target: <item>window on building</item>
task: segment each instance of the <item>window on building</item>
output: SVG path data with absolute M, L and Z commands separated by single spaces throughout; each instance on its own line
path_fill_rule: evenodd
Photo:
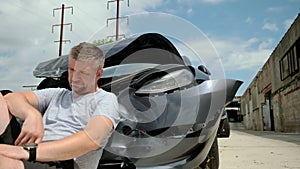
M 292 75 L 296 74 L 299 70 L 299 64 L 297 56 L 296 48 L 296 44 L 290 51 L 289 54 L 290 52 L 289 56 L 290 64 L 290 71 L 291 75 Z
M 300 48 L 300 40 L 298 40 L 290 49 L 282 58 L 279 62 L 280 68 L 280 76 L 282 81 L 286 79 L 287 77 L 292 76 L 299 72 Z
M 289 75 L 289 68 L 288 55 L 285 55 L 280 61 L 280 72 L 281 80 L 282 80 L 286 79 Z
M 298 39 L 298 42 L 297 40 L 295 51 L 296 49 L 295 54 L 298 61 L 298 70 L 299 68 L 300 64 L 299 66 L 300 60 L 300 39 Z

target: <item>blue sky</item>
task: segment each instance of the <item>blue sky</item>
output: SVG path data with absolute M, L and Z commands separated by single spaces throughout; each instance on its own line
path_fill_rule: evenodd
M 207 39 L 213 49 L 219 60 L 219 64 L 225 77 L 245 81 L 237 94 L 241 95 L 268 58 L 297 16 L 300 11 L 300 0 L 176 0 L 130 0 L 127 7 L 127 0 L 123 0 L 121 4 L 121 14 L 129 17 L 129 24 L 124 22 L 122 31 L 126 34 L 130 34 L 128 29 L 135 27 L 143 31 L 161 31 L 166 23 L 171 33 L 181 29 L 183 36 L 188 37 L 189 31 Z M 65 23 L 72 23 L 72 32 L 67 25 L 64 31 L 64 38 L 72 41 L 63 45 L 63 54 L 67 54 L 70 48 L 82 41 L 90 41 L 95 37 L 101 39 L 102 34 L 97 37 L 97 33 L 108 34 L 105 30 L 112 30 L 113 22 L 106 26 L 106 19 L 115 16 L 115 4 L 110 4 L 107 11 L 107 0 L 63 0 L 59 1 L 47 0 L 12 0 L 8 1 L 0 0 L 0 18 L 1 22 L 0 33 L 0 89 L 9 89 L 14 91 L 31 90 L 21 86 L 36 85 L 41 79 L 33 78 L 32 71 L 39 62 L 58 56 L 58 44 L 53 42 L 59 38 L 59 28 L 55 26 L 52 34 L 52 24 L 60 24 L 60 10 L 55 11 L 55 17 L 52 13 L 54 8 L 59 8 L 63 2 L 66 7 L 72 6 L 74 11 L 73 16 L 70 9 L 65 11 Z M 187 43 L 191 48 L 208 55 L 209 51 L 205 51 L 205 44 L 193 41 Z M 174 18 L 179 22 L 159 23 L 156 18 L 158 13 L 164 15 L 168 18 Z M 218 68 L 213 60 L 204 60 L 207 66 L 214 73 Z M 139 16 L 145 19 L 141 21 Z M 183 37 L 178 33 L 178 37 Z M 189 38 L 183 40 L 187 42 Z

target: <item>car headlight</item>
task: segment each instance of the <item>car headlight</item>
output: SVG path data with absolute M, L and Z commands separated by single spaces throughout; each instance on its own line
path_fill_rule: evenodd
M 135 93 L 140 94 L 151 94 L 162 93 L 168 91 L 173 90 L 190 85 L 193 81 L 194 80 L 194 76 L 191 72 L 186 69 L 182 69 L 167 74 L 161 77 L 149 82 L 145 83 L 142 87 L 138 89 Z

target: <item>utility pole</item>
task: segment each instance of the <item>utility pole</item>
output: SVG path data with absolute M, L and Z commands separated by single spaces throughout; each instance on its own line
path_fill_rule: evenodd
M 125 37 L 125 35 L 123 34 L 119 35 L 119 20 L 122 19 L 127 19 L 127 25 L 129 21 L 129 20 L 128 16 L 126 16 L 120 17 L 120 8 L 119 10 L 120 4 L 120 0 L 109 0 L 107 2 L 107 8 L 109 11 L 109 4 L 112 3 L 116 3 L 114 2 L 118 3 L 116 5 L 116 17 L 110 18 L 107 19 L 107 25 L 108 27 L 108 22 L 111 20 L 116 20 L 116 31 L 115 36 L 117 42 L 119 38 L 119 36 L 121 36 Z M 129 0 L 127 0 L 128 8 L 129 6 Z M 107 36 L 110 37 L 115 37 L 113 36 Z M 124 0 L 121 0 L 122 1 Z
M 72 16 L 73 14 L 73 7 L 65 7 L 63 3 L 61 8 L 57 8 L 53 9 L 53 18 L 55 15 L 55 11 L 57 10 L 61 10 L 61 23 L 59 24 L 52 25 L 52 34 L 54 31 L 54 27 L 59 26 L 60 26 L 60 39 L 57 41 L 53 41 L 56 42 L 54 43 L 59 42 L 59 56 L 63 55 L 62 54 L 62 42 L 69 42 L 69 43 L 72 41 L 68 40 L 64 40 L 63 37 L 63 30 L 65 25 L 67 25 L 71 26 L 70 27 L 70 31 L 72 31 L 72 23 L 67 23 L 65 24 L 64 21 L 64 10 L 67 9 L 71 9 Z

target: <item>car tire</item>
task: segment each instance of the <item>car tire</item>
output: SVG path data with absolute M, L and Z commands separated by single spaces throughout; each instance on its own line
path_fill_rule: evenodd
M 226 119 L 222 119 L 220 123 L 220 125 L 218 129 L 217 137 L 220 138 L 228 138 L 230 135 L 230 127 L 229 120 L 227 117 Z
M 230 127 L 229 120 L 230 119 L 226 118 L 223 124 L 224 134 L 225 137 L 229 137 L 230 135 Z
M 219 157 L 218 142 L 217 137 L 216 137 L 207 156 L 205 160 L 200 166 L 201 169 L 219 169 Z

